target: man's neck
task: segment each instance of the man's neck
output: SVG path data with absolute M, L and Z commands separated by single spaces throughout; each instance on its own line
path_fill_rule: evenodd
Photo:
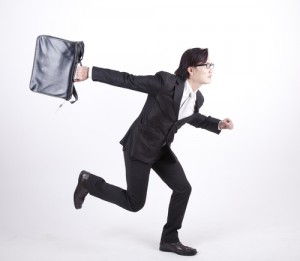
M 193 91 L 194 92 L 195 92 L 202 86 L 197 84 L 196 83 L 189 79 L 187 79 L 187 80 Z

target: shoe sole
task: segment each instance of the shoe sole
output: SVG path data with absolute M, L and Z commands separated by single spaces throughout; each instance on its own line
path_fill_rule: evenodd
M 183 256 L 193 256 L 197 254 L 197 252 L 193 253 L 185 253 L 187 254 L 177 252 L 167 249 L 161 248 L 160 246 L 159 250 L 163 252 L 169 252 L 177 254 Z

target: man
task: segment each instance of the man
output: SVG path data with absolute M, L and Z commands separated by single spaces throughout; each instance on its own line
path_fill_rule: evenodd
M 214 65 L 208 57 L 208 49 L 194 48 L 184 52 L 181 58 L 180 64 L 174 75 L 166 72 L 159 72 L 151 76 L 136 76 L 123 72 L 94 67 L 91 72 L 89 67 L 78 67 L 75 81 L 84 81 L 91 75 L 92 80 L 149 94 L 141 112 L 121 141 L 123 147 L 126 170 L 127 190 L 115 186 L 108 183 L 102 178 L 85 171 L 80 172 L 77 186 L 74 193 L 74 202 L 76 210 L 81 208 L 87 193 L 94 196 L 117 205 L 127 210 L 135 212 L 140 210 L 144 206 L 147 190 L 150 170 L 153 169 L 160 177 L 173 191 L 170 201 L 167 222 L 163 228 L 159 250 L 176 253 L 180 255 L 191 256 L 197 253 L 196 249 L 184 245 L 179 241 L 178 231 L 181 227 L 191 191 L 191 186 L 186 177 L 182 166 L 170 147 L 176 133 L 180 127 L 186 123 L 219 134 L 222 129 L 233 129 L 233 122 L 229 119 L 220 120 L 202 115 L 198 112 L 204 101 L 203 97 L 199 89 L 204 84 L 210 84 Z

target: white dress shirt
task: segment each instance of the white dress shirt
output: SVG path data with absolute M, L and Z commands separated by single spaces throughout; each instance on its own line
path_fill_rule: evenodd
M 196 100 L 196 92 L 193 91 L 192 88 L 189 83 L 187 79 L 184 86 L 183 94 L 180 105 L 178 120 L 191 116 L 194 112 Z

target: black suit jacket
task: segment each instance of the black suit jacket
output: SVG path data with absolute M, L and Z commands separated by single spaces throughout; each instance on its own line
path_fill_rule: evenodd
M 219 134 L 218 125 L 220 120 L 210 117 L 205 116 L 199 113 L 199 109 L 203 105 L 204 99 L 200 91 L 197 91 L 195 111 L 193 115 L 180 120 L 178 120 L 178 116 L 180 104 L 183 93 L 185 82 L 175 75 L 162 71 L 150 76 L 137 76 L 122 72 L 97 67 L 93 67 L 92 72 L 92 80 L 101 82 L 112 85 L 146 93 L 148 94 L 145 104 L 139 116 L 133 123 L 123 138 L 120 142 L 123 146 L 123 149 L 128 152 L 132 159 L 138 160 L 146 163 L 151 164 L 159 157 L 161 150 L 164 145 L 170 150 L 170 145 L 174 139 L 174 135 L 181 126 L 188 123 L 198 128 L 202 128 L 210 131 Z M 172 153 L 174 160 L 177 160 L 174 154 Z

